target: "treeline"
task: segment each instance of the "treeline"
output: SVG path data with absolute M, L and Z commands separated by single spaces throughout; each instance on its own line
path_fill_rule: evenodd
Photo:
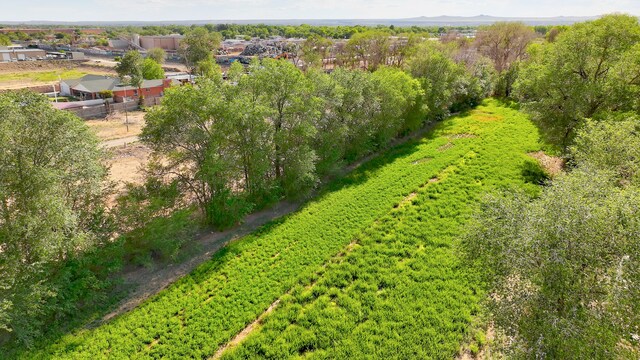
M 408 73 L 398 68 L 382 67 L 373 72 L 339 67 L 329 74 L 312 68 L 304 74 L 290 62 L 268 59 L 251 63 L 246 74 L 243 66 L 235 62 L 227 73 L 228 82 L 223 81 L 219 73 L 192 86 L 175 88 L 168 91 L 162 106 L 151 110 L 141 138 L 158 156 L 158 161 L 152 165 L 157 180 L 169 179 L 185 194 L 193 195 L 210 225 L 225 228 L 236 223 L 248 212 L 283 198 L 300 198 L 316 187 L 320 179 L 333 174 L 345 165 L 374 151 L 385 148 L 393 138 L 419 129 L 427 119 L 443 118 L 449 111 L 463 109 L 476 104 L 490 92 L 490 86 L 484 86 L 467 67 L 456 63 L 435 45 L 424 44 L 407 66 Z
M 144 186 L 129 185 L 126 192 L 113 199 L 113 192 L 96 139 L 77 116 L 51 108 L 45 97 L 27 92 L 0 93 L 0 288 L 0 338 L 4 349 L 30 346 L 47 335 L 81 323 L 117 298 L 108 294 L 117 278 L 116 270 L 127 264 L 136 265 L 175 259 L 201 223 L 216 230 L 241 223 L 243 215 L 283 199 L 302 199 L 320 185 L 322 179 L 338 175 L 345 165 L 388 146 L 393 139 L 421 128 L 426 123 L 476 104 L 491 92 L 492 74 L 476 63 L 460 61 L 455 48 L 425 41 L 400 67 L 378 66 L 375 71 L 337 67 L 329 74 L 311 65 L 304 72 L 287 60 L 257 59 L 246 69 L 236 61 L 228 71 L 226 81 L 211 59 L 210 51 L 199 52 L 195 45 L 189 55 L 198 66 L 201 81 L 194 85 L 168 89 L 161 106 L 150 110 L 141 138 L 154 151 Z M 132 53 L 119 61 L 120 76 L 134 82 L 144 77 L 144 63 Z M 212 42 L 204 41 L 201 47 L 207 49 Z
M 456 30 L 460 31 L 473 29 L 475 27 L 465 26 L 450 27 L 438 26 L 386 26 L 382 25 L 374 26 L 351 25 L 345 26 L 320 26 L 304 24 L 300 25 L 234 24 L 207 24 L 200 26 L 194 25 L 190 26 L 182 25 L 150 26 L 135 27 L 131 26 L 107 28 L 113 34 L 129 34 L 154 35 L 185 34 L 197 28 L 201 27 L 210 32 L 220 33 L 224 39 L 232 39 L 240 36 L 255 37 L 264 39 L 273 36 L 280 36 L 288 38 L 307 38 L 313 36 L 319 36 L 334 39 L 347 39 L 358 33 L 374 30 L 384 31 L 390 35 L 405 33 L 426 34 L 431 34 L 435 35 Z
M 553 179 L 534 197 L 518 192 L 508 191 L 488 197 L 465 241 L 465 249 L 471 261 L 478 263 L 491 287 L 487 306 L 498 331 L 498 346 L 509 358 L 552 358 L 573 359 L 638 358 L 640 343 L 640 204 L 640 120 L 638 104 L 640 85 L 640 26 L 636 17 L 621 15 L 610 15 L 597 20 L 564 28 L 545 41 L 538 41 L 530 46 L 514 72 L 514 96 L 539 125 L 543 135 L 566 162 L 565 173 Z

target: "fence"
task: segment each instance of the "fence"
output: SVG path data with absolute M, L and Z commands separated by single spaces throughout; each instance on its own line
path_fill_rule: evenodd
M 114 112 L 119 111 L 124 111 L 126 106 L 126 111 L 131 111 L 135 110 L 139 108 L 138 102 L 129 102 L 125 103 L 117 103 L 105 104 L 87 107 L 66 109 L 66 111 L 69 111 L 75 114 L 81 118 L 86 119 L 102 118 Z
M 146 107 L 150 107 L 153 106 L 160 105 L 162 100 L 162 97 L 148 97 L 144 98 L 144 104 L 142 104 Z

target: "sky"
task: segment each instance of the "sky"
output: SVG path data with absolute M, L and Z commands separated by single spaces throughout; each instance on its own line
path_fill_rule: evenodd
M 454 16 L 473 16 L 482 14 L 495 16 L 518 17 L 589 16 L 618 12 L 640 15 L 640 0 L 470 0 L 81 0 L 0 0 L 2 7 L 0 14 L 0 21 L 19 21 L 40 20 L 63 21 L 127 21 L 196 20 L 285 19 L 394 19 L 427 16 L 449 15 Z

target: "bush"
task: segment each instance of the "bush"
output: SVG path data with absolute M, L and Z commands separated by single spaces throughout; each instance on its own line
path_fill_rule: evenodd
M 226 229 L 238 224 L 246 214 L 250 213 L 253 207 L 251 203 L 248 202 L 243 198 L 233 195 L 226 194 L 215 197 L 206 207 L 207 223 L 215 227 L 220 230 Z
M 526 182 L 534 184 L 542 185 L 549 181 L 550 177 L 544 169 L 540 165 L 536 160 L 528 160 L 524 162 L 522 170 L 522 175 Z
M 104 91 L 100 91 L 99 94 L 100 98 L 105 99 L 113 98 L 113 91 L 109 90 L 102 90 Z
M 193 237 L 197 229 L 192 218 L 192 212 L 189 208 L 177 211 L 168 217 L 158 217 L 152 220 L 142 228 L 137 229 L 123 236 L 123 245 L 128 262 L 139 265 L 149 265 L 154 260 L 169 261 L 175 259 L 184 244 Z
M 535 199 L 518 192 L 488 197 L 465 242 L 469 258 L 482 264 L 482 269 L 492 287 L 489 303 L 498 329 L 512 339 L 507 346 L 508 352 L 516 357 L 529 358 L 591 359 L 620 358 L 621 342 L 628 340 L 637 327 L 640 295 L 638 291 L 638 250 L 637 241 L 640 230 L 637 214 L 640 203 L 640 191 L 629 189 L 623 191 L 615 186 L 610 173 L 579 168 L 557 179 Z

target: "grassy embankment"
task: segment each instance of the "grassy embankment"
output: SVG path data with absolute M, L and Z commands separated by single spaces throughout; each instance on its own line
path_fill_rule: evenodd
M 62 336 L 47 346 L 21 354 L 25 358 L 170 358 L 211 356 L 279 298 L 280 304 L 243 343 L 223 355 L 230 357 L 280 358 L 304 354 L 330 358 L 387 357 L 452 358 L 466 336 L 483 290 L 474 275 L 461 264 L 456 253 L 457 237 L 484 192 L 503 186 L 517 186 L 536 191 L 535 185 L 525 183 L 522 173 L 527 161 L 526 153 L 539 149 L 537 130 L 522 114 L 489 101 L 476 110 L 444 121 L 422 140 L 402 145 L 367 163 L 346 178 L 333 184 L 318 198 L 296 213 L 266 226 L 256 233 L 231 244 L 193 272 L 134 310 L 102 326 Z

